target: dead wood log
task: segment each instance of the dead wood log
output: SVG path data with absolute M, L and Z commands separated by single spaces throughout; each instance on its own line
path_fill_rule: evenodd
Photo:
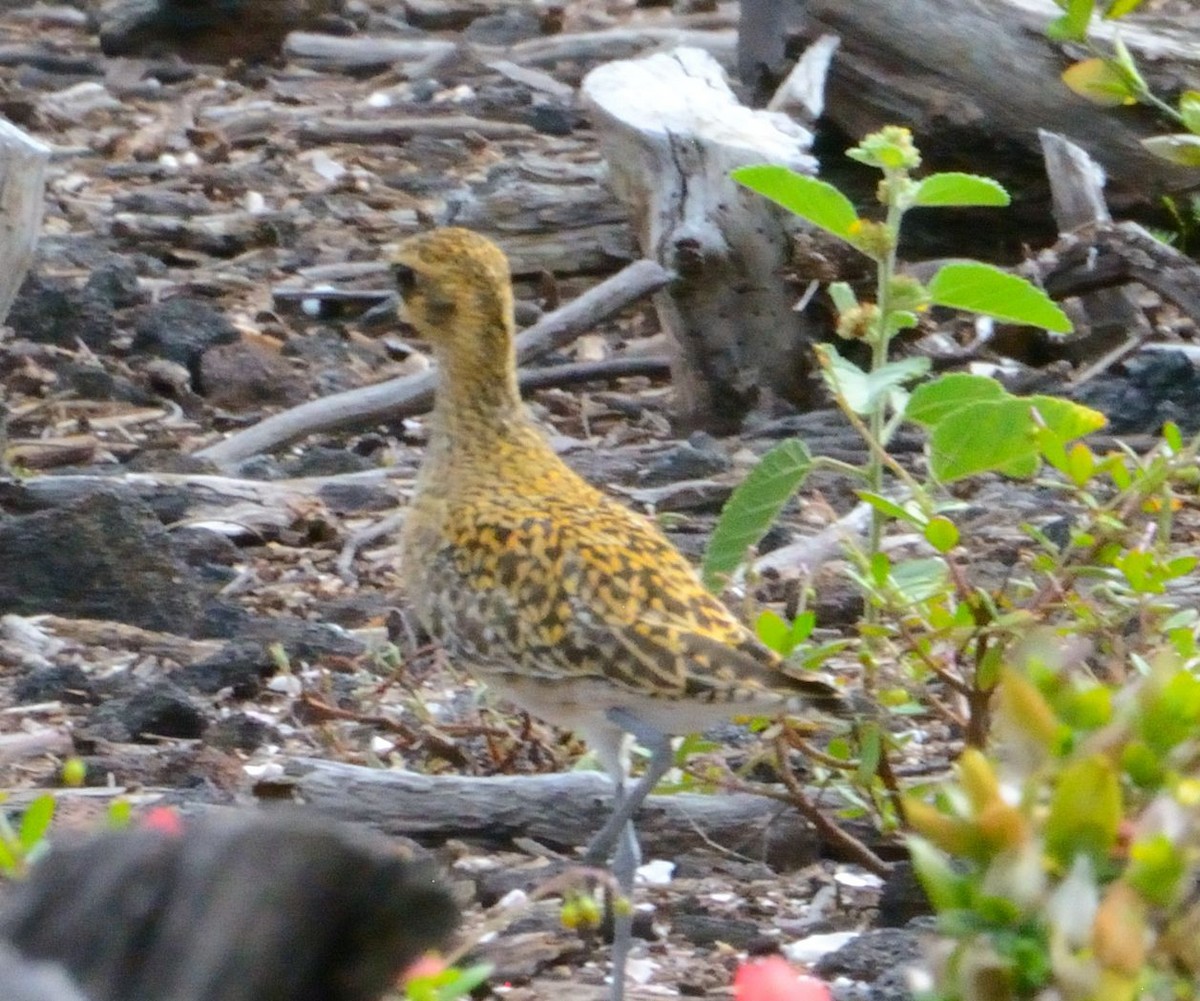
M 6 891 L 0 933 L 24 958 L 60 962 L 90 1001 L 190 999 L 194 1001 L 294 1001 L 303 997 L 334 1001 L 375 1001 L 405 968 L 427 949 L 443 942 L 457 922 L 456 908 L 429 866 L 399 858 L 390 843 L 291 810 L 284 815 L 222 814 L 187 819 L 180 833 L 141 829 L 107 833 L 75 846 L 57 844 L 26 881 Z M 9 999 L 21 996 L 0 981 L 0 996 Z
M 791 255 L 791 218 L 770 202 L 739 187 L 728 177 L 731 169 L 749 164 L 773 163 L 812 173 L 816 162 L 807 154 L 812 135 L 783 115 L 747 109 L 734 96 L 719 65 L 706 52 L 680 48 L 671 53 L 601 65 L 586 76 L 582 89 L 618 196 L 625 202 L 642 252 L 678 274 L 680 278 L 654 299 L 661 323 L 671 335 L 676 353 L 674 371 L 679 416 L 685 427 L 703 427 L 723 434 L 736 431 L 747 413 L 771 394 L 804 406 L 811 405 L 811 321 L 793 308 L 798 295 L 779 275 Z
M 301 125 L 295 133 L 300 142 L 324 146 L 332 143 L 400 145 L 415 137 L 424 136 L 447 138 L 458 138 L 473 133 L 485 139 L 509 139 L 532 135 L 535 130 L 529 125 L 483 119 L 459 115 L 364 120 L 322 119 Z
M 1157 292 L 1200 325 L 1200 267 L 1187 256 L 1157 239 L 1136 223 L 1122 222 L 1109 225 L 1088 226 L 1066 235 L 1019 270 L 1040 282 L 1048 294 L 1055 298 L 1087 294 L 1093 291 L 1138 282 Z
M 499 776 L 482 778 L 448 775 L 432 776 L 403 771 L 375 769 L 316 759 L 300 759 L 287 766 L 298 798 L 321 813 L 434 845 L 452 838 L 503 845 L 515 838 L 532 838 L 564 851 L 586 845 L 611 812 L 612 783 L 599 772 L 575 772 L 534 776 Z M 645 855 L 671 858 L 691 849 L 715 845 L 786 870 L 818 859 L 821 847 L 815 832 L 794 811 L 770 799 L 745 793 L 713 795 L 683 794 L 648 797 L 637 818 L 639 835 Z
M 0 323 L 5 319 L 23 281 L 33 257 L 41 227 L 44 205 L 45 172 L 50 156 L 50 148 L 5 120 L 0 119 L 0 211 L 4 219 L 4 239 L 0 241 Z
M 1046 25 L 1062 11 L 1052 0 L 895 0 L 884 3 L 847 3 L 843 0 L 742 0 L 738 63 L 743 80 L 761 87 L 786 71 L 786 51 L 832 33 L 842 40 L 828 82 L 826 116 L 853 140 L 888 123 L 911 126 L 929 166 L 975 170 L 996 176 L 1014 190 L 1026 191 L 1030 216 L 1044 215 L 1046 204 L 1038 128 L 1058 133 L 1083 147 L 1104 166 L 1110 179 L 1109 202 L 1117 208 L 1153 201 L 1159 192 L 1193 187 L 1196 174 L 1152 156 L 1139 140 L 1162 131 L 1162 123 L 1147 108 L 1101 109 L 1068 90 L 1058 77 L 1074 59 L 1044 35 Z M 1121 21 L 1120 34 L 1155 84 L 1169 94 L 1194 83 L 1200 74 L 1200 22 L 1178 16 L 1156 20 L 1138 18 Z M 1113 25 L 1101 25 L 1096 34 L 1111 37 Z
M 585 68 L 602 60 L 626 59 L 651 51 L 672 49 L 683 46 L 705 50 L 725 66 L 732 68 L 737 43 L 735 30 L 697 30 L 680 27 L 639 27 L 633 28 L 616 28 L 598 31 L 562 34 L 520 42 L 506 49 L 478 46 L 477 50 L 482 59 L 504 58 L 513 63 L 525 66 L 556 66 L 556 76 L 575 84 L 582 76 Z M 578 63 L 578 69 L 572 70 L 571 63 Z
M 330 431 L 362 426 L 383 420 L 393 420 L 428 409 L 432 402 L 437 372 L 430 371 L 312 401 L 265 419 L 252 427 L 198 451 L 195 455 L 223 467 L 319 431 Z M 663 287 L 672 276 L 652 261 L 638 261 L 522 332 L 517 339 L 517 360 L 524 361 L 560 347 L 645 295 Z
M 317 68 L 333 71 L 340 70 L 354 70 L 365 71 L 400 64 L 411 74 L 422 64 L 442 59 L 454 53 L 456 46 L 454 42 L 432 39 L 379 38 L 367 36 L 359 36 L 348 38 L 297 31 L 288 36 L 284 45 L 284 53 L 290 58 L 304 61 Z
M 1079 336 L 1070 338 L 1067 345 L 1068 356 L 1077 363 L 1086 356 L 1093 360 L 1074 380 L 1076 384 L 1108 367 L 1133 350 L 1152 332 L 1149 323 L 1127 288 L 1096 289 L 1079 297 L 1080 322 L 1087 329 Z M 1061 136 L 1041 130 L 1039 134 L 1050 182 L 1054 217 L 1060 233 L 1068 233 L 1090 225 L 1107 225 L 1113 222 L 1103 195 L 1104 171 L 1082 148 Z

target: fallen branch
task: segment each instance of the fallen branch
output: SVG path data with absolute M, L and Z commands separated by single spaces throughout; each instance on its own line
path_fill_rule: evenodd
M 195 453 L 225 469 L 242 460 L 318 432 L 343 430 L 424 412 L 431 405 L 436 381 L 436 370 L 413 375 L 311 401 L 269 418 Z M 563 346 L 641 297 L 665 287 L 672 275 L 655 262 L 644 260 L 635 262 L 523 332 L 517 338 L 518 361 L 525 361 Z
M 452 839 L 507 845 L 515 839 L 532 838 L 560 850 L 585 846 L 611 812 L 612 784 L 597 772 L 572 772 L 530 776 L 520 775 L 479 778 L 455 775 L 426 775 L 403 771 L 375 769 L 316 759 L 297 759 L 286 767 L 297 797 L 321 813 L 432 844 Z M 803 818 L 764 795 L 744 793 L 714 795 L 680 794 L 648 797 L 637 817 L 639 837 L 647 856 L 674 857 L 685 851 L 714 845 L 783 869 L 812 863 L 827 847 Z

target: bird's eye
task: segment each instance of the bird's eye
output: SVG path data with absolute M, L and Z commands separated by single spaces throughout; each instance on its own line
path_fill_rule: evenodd
M 417 274 L 412 268 L 400 263 L 396 263 L 391 266 L 396 286 L 401 295 L 405 295 L 413 290 L 416 284 Z

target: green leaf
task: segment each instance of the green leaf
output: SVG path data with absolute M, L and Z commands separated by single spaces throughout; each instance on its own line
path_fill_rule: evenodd
M 919 528 L 924 527 L 925 519 L 919 512 L 911 511 L 882 495 L 864 490 L 856 491 L 858 498 L 886 516 L 911 524 Z
M 1065 12 L 1063 16 L 1053 21 L 1046 29 L 1046 34 L 1051 40 L 1060 42 L 1067 41 L 1083 42 L 1087 36 L 1087 32 L 1094 6 L 1094 0 L 1068 0 L 1064 5 Z
M 922 602 L 945 592 L 948 586 L 948 569 L 943 559 L 934 557 L 904 560 L 891 567 L 890 582 L 904 600 L 912 604 Z
M 859 217 L 851 201 L 831 184 L 793 171 L 786 167 L 771 165 L 758 165 L 738 168 L 730 176 L 738 183 L 773 201 L 814 225 L 848 242 Z
M 1098 868 L 1102 866 L 1115 843 L 1122 814 L 1122 797 L 1117 773 L 1111 762 L 1099 754 L 1066 765 L 1062 771 L 1051 799 L 1045 830 L 1047 851 L 1066 869 L 1079 854 L 1087 855 Z
M 767 608 L 759 616 L 755 624 L 755 631 L 758 638 L 769 649 L 785 656 L 790 652 L 788 645 L 790 638 L 790 628 L 784 619 L 777 613 Z
M 49 794 L 44 794 L 35 798 L 27 808 L 22 816 L 19 833 L 19 844 L 27 854 L 40 844 L 46 835 L 54 815 L 56 804 L 55 798 Z
M 784 505 L 803 482 L 812 464 L 812 457 L 803 442 L 793 439 L 784 442 L 769 451 L 732 494 L 722 512 L 709 544 L 702 567 L 702 575 L 705 585 L 714 591 L 723 585 L 724 578 L 740 565 L 750 548 L 758 543 L 778 516 Z
M 1083 60 L 1072 65 L 1061 74 L 1062 81 L 1070 90 L 1093 104 L 1103 107 L 1118 107 L 1136 103 L 1136 95 L 1130 86 L 1130 82 L 1117 66 L 1108 60 L 1098 57 Z
M 905 411 L 906 418 L 926 427 L 935 426 L 947 413 L 971 403 L 1011 397 L 999 382 L 989 377 L 963 373 L 951 373 L 918 386 L 913 392 Z
M 839 314 L 847 312 L 859 305 L 858 301 L 850 285 L 845 282 L 833 282 L 828 287 L 828 292 Z
M 1103 415 L 1079 404 L 1053 397 L 1042 396 L 1023 398 L 1009 396 L 1003 399 L 969 404 L 949 412 L 932 428 L 929 441 L 931 470 L 943 483 L 984 472 L 1000 472 L 1013 477 L 1028 477 L 1038 469 L 1039 431 L 1043 423 L 1062 439 L 1073 439 L 1096 430 L 1106 422 Z M 1036 409 L 1039 421 L 1033 418 Z
M 1124 17 L 1141 6 L 1143 0 L 1113 0 L 1113 2 L 1109 3 L 1103 14 L 1104 19 L 1109 20 L 1115 20 Z
M 1039 394 L 1031 397 L 1020 397 L 1014 399 L 1022 400 L 1036 410 L 1042 425 L 1049 429 L 1065 442 L 1083 437 L 1104 427 L 1107 423 L 1106 417 L 1100 412 L 1069 400 L 1058 397 Z
M 957 545 L 959 540 L 959 532 L 954 523 L 944 516 L 939 515 L 931 519 L 925 527 L 924 532 L 925 538 L 936 551 L 943 554 L 947 553 Z
M 1066 333 L 1072 330 L 1070 322 L 1060 308 L 1042 291 L 1023 279 L 993 266 L 977 262 L 959 262 L 945 265 L 935 274 L 928 287 L 932 302 L 940 305 L 977 312 L 1010 322 L 1039 326 L 1054 332 Z
M 23 865 L 14 848 L 6 839 L 0 839 L 0 873 L 10 876 L 17 876 L 21 874 Z
M 856 772 L 856 781 L 863 786 L 869 785 L 876 774 L 882 754 L 882 737 L 878 725 L 873 722 L 865 722 L 862 726 L 859 738 L 859 760 Z
M 1188 90 L 1181 95 L 1178 102 L 1179 111 L 1185 126 L 1190 132 L 1200 134 L 1200 91 Z
M 947 172 L 930 175 L 921 180 L 914 195 L 913 206 L 943 207 L 988 206 L 1002 207 L 1010 204 L 1010 198 L 1004 187 L 991 178 L 959 172 Z
M 1186 167 L 1200 167 L 1200 135 L 1190 134 L 1171 134 L 1141 140 L 1142 145 L 1158 158 Z
M 1027 403 L 1015 398 L 976 403 L 958 408 L 948 414 L 932 429 L 929 442 L 931 471 L 941 482 L 949 482 L 979 473 L 997 471 L 1024 460 L 1033 459 L 1035 472 L 1037 455 L 1030 409 Z
M 870 372 L 865 371 L 839 354 L 831 343 L 819 346 L 823 363 L 822 373 L 827 383 L 834 392 L 844 398 L 847 406 L 857 414 L 867 415 L 875 411 L 890 392 L 923 375 L 929 370 L 931 360 L 924 356 L 916 356 L 887 363 Z
M 1146 837 L 1130 846 L 1130 865 L 1124 878 L 1151 903 L 1161 907 L 1169 906 L 1175 899 L 1183 878 L 1187 870 L 1187 864 L 1183 855 L 1166 834 L 1160 832 Z

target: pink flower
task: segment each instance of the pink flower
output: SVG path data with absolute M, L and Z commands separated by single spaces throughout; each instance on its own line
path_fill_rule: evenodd
M 831 1001 L 831 995 L 827 986 L 819 980 L 805 976 L 799 976 L 782 956 L 771 955 L 758 959 L 752 959 L 742 964 L 735 973 L 733 984 L 735 1001 Z
M 172 836 L 179 836 L 183 834 L 184 828 L 182 818 L 177 810 L 172 807 L 161 806 L 152 808 L 140 819 L 140 826 L 144 829 L 152 830 Z

